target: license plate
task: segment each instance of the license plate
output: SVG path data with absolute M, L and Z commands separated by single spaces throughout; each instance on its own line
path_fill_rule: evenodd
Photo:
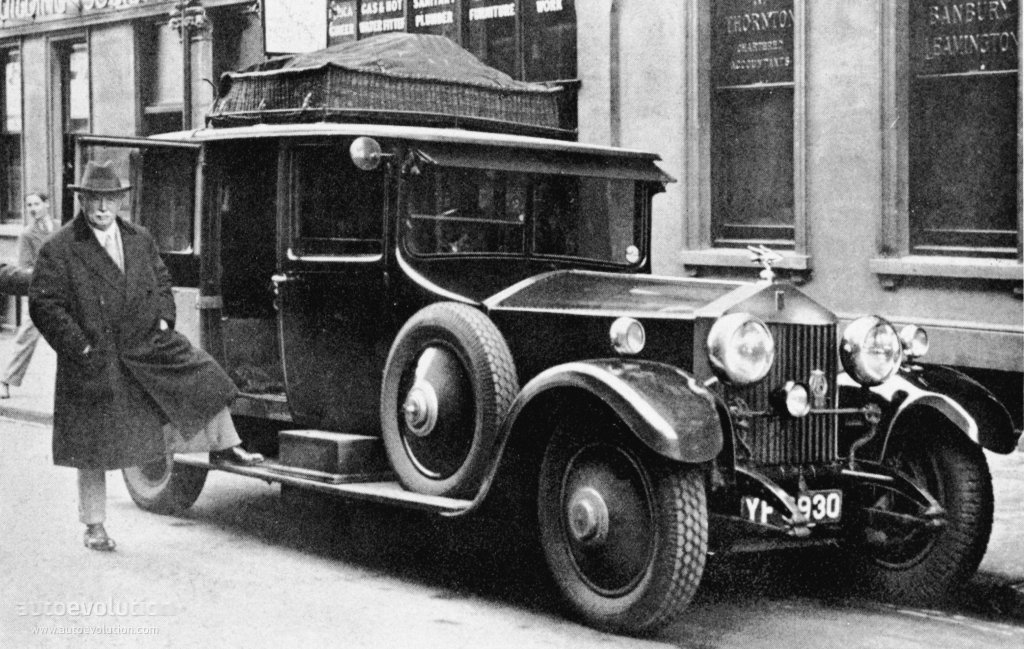
M 803 492 L 796 497 L 797 509 L 806 516 L 810 525 L 834 523 L 840 521 L 842 514 L 842 492 L 838 490 L 820 490 Z M 749 496 L 743 496 L 740 504 L 741 516 L 752 522 L 761 524 L 778 526 L 784 524 L 783 515 L 767 502 L 757 497 Z

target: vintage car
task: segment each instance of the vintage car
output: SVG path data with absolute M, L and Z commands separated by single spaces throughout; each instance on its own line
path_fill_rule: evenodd
M 272 60 L 252 71 L 226 76 L 207 128 L 144 139 L 82 135 L 76 139 L 76 161 L 111 160 L 135 188 L 128 218 L 150 229 L 173 279 L 179 330 L 218 359 L 241 390 L 231 408 L 246 446 L 268 457 L 255 467 L 212 461 L 206 454 L 184 454 L 123 472 L 131 496 L 143 509 L 170 514 L 195 503 L 209 470 L 227 471 L 310 491 L 460 517 L 477 514 L 530 522 L 566 602 L 589 624 L 618 632 L 647 633 L 678 619 L 699 586 L 708 553 L 830 546 L 857 579 L 884 596 L 932 600 L 969 577 L 981 562 L 992 526 L 994 492 L 982 448 L 1008 454 L 1019 437 L 1005 408 L 986 389 L 952 369 L 922 364 L 928 336 L 917 326 L 898 331 L 880 317 L 866 316 L 841 326 L 834 314 L 774 275 L 772 250 L 752 249 L 764 272 L 748 283 L 651 275 L 652 198 L 670 181 L 653 154 L 577 143 L 566 130 L 558 90 L 514 82 L 440 37 L 391 35 L 302 56 Z
M 593 626 L 628 633 L 651 631 L 679 617 L 696 592 L 708 553 L 827 545 L 881 595 L 920 601 L 934 599 L 971 576 L 985 552 L 993 517 L 993 489 L 982 448 L 1008 454 L 1019 438 L 1004 407 L 981 386 L 952 369 L 922 364 L 928 336 L 917 326 L 898 331 L 883 319 L 868 315 L 841 327 L 835 315 L 771 273 L 772 251 L 752 251 L 765 267 L 760 280 L 747 282 L 653 276 L 651 272 L 651 200 L 669 180 L 649 154 L 528 136 L 397 125 L 318 123 L 210 128 L 144 140 L 80 136 L 79 159 L 117 159 L 136 186 L 131 217 L 151 230 L 172 273 L 179 309 L 177 327 L 222 362 L 242 391 L 232 407 L 247 447 L 269 456 L 262 466 L 213 465 L 205 455 L 184 455 L 123 472 L 132 497 L 143 509 L 167 513 L 191 506 L 211 469 L 345 497 L 425 510 L 449 517 L 469 516 L 500 498 L 502 511 L 534 511 L 537 533 L 555 581 L 574 610 Z

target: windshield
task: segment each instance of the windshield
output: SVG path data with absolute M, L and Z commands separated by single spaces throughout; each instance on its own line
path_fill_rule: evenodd
M 405 248 L 418 255 L 492 254 L 555 256 L 626 265 L 638 263 L 643 246 L 642 201 L 636 180 L 574 176 L 424 165 L 419 175 L 411 176 L 404 221 Z

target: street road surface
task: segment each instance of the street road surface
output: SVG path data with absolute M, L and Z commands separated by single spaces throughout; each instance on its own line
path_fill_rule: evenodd
M 328 503 L 286 504 L 278 486 L 214 472 L 197 504 L 182 517 L 165 517 L 144 512 L 133 505 L 117 472 L 108 473 L 108 529 L 119 545 L 116 554 L 91 553 L 82 546 L 73 470 L 51 466 L 50 428 L 0 419 L 0 648 L 62 647 L 308 647 L 429 649 L 697 647 L 702 648 L 955 648 L 1024 647 L 1024 619 L 999 614 L 977 600 L 986 585 L 973 583 L 953 606 L 940 611 L 901 608 L 868 601 L 838 598 L 789 575 L 800 568 L 779 560 L 768 570 L 750 557 L 713 568 L 685 619 L 655 637 L 638 639 L 605 634 L 567 620 L 545 577 L 539 553 L 526 539 L 479 521 L 454 523 L 393 510 Z

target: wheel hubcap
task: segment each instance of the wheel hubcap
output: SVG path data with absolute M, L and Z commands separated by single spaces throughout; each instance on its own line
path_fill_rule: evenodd
M 594 590 L 608 596 L 617 596 L 630 591 L 644 576 L 652 560 L 654 550 L 655 524 L 650 486 L 642 469 L 632 454 L 617 446 L 608 444 L 595 444 L 579 450 L 569 461 L 563 478 L 561 504 L 562 528 L 569 555 L 578 574 Z
M 589 545 L 594 545 L 602 543 L 607 539 L 609 527 L 609 515 L 607 505 L 599 492 L 592 488 L 586 487 L 575 492 L 569 500 L 567 516 L 569 530 L 575 541 Z
M 445 479 L 457 472 L 470 452 L 474 441 L 476 413 L 472 383 L 458 354 L 452 348 L 439 341 L 424 347 L 399 387 L 399 395 L 405 395 L 398 406 L 403 441 L 409 458 L 418 471 L 428 478 L 438 480 Z
M 419 437 L 425 437 L 433 431 L 437 423 L 438 411 L 438 400 L 436 392 L 431 384 L 425 381 L 418 380 L 409 392 L 402 407 L 406 424 L 410 433 Z

